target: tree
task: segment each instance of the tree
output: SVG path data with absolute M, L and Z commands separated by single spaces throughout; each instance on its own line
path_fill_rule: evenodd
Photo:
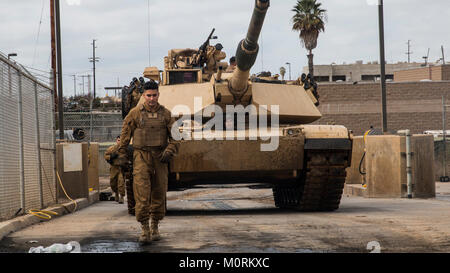
M 298 0 L 297 3 L 292 10 L 295 14 L 292 18 L 293 25 L 292 30 L 300 32 L 299 36 L 301 41 L 302 47 L 306 48 L 309 52 L 308 56 L 308 60 L 309 74 L 313 75 L 313 56 L 312 51 L 317 45 L 317 40 L 320 32 L 324 32 L 325 28 L 324 28 L 327 17 L 326 10 L 321 8 L 321 3 L 319 3 L 315 0 Z
M 286 69 L 284 67 L 280 67 L 279 72 L 280 70 L 280 75 L 282 76 L 282 80 L 284 80 L 284 76 L 286 72 Z

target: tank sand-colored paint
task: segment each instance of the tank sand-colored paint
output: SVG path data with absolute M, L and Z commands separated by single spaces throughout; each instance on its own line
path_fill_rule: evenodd
M 246 38 L 239 42 L 235 56 L 237 64 L 233 72 L 229 72 L 228 64 L 222 61 L 226 56 L 220 44 L 213 46 L 209 45 L 209 41 L 215 38 L 212 31 L 207 40 L 199 49 L 172 49 L 164 60 L 165 66 L 163 72 L 154 67 L 146 68 L 143 76 L 160 82 L 160 95 L 159 102 L 172 112 L 178 121 L 180 139 L 178 153 L 169 164 L 169 190 L 187 189 L 200 185 L 225 184 L 248 184 L 255 187 L 273 187 L 275 206 L 282 208 L 292 208 L 303 211 L 330 211 L 338 209 L 346 177 L 346 168 L 350 165 L 352 144 L 352 135 L 346 127 L 335 125 L 307 125 L 321 118 L 321 114 L 317 108 L 318 102 L 317 86 L 311 78 L 305 75 L 294 84 L 274 79 L 250 77 L 250 70 L 255 62 L 259 47 L 257 42 L 270 4 L 270 0 L 256 0 L 254 9 Z

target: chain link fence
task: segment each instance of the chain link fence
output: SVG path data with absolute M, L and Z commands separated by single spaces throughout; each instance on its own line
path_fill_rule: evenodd
M 30 209 L 42 209 L 56 202 L 55 157 L 55 150 L 53 97 L 52 90 L 47 86 L 39 81 L 21 66 L 8 60 L 4 55 L 0 53 L 0 220 L 9 219 L 17 215 L 24 214 Z
M 85 134 L 84 140 L 94 142 L 115 142 L 116 137 L 120 135 L 123 121 L 122 117 L 121 112 L 98 112 L 94 111 L 92 112 L 64 112 L 64 130 L 71 130 L 82 129 Z

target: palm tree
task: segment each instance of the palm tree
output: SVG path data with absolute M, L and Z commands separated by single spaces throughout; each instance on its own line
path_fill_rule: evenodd
M 284 67 L 280 67 L 279 72 L 280 70 L 280 75 L 282 76 L 282 80 L 284 80 L 285 72 L 286 74 L 286 69 Z
M 321 3 L 316 2 L 316 0 L 298 0 L 297 3 L 292 10 L 295 14 L 292 18 L 293 25 L 292 30 L 300 32 L 299 36 L 301 41 L 302 47 L 304 47 L 309 51 L 308 58 L 309 74 L 313 75 L 313 56 L 312 51 L 317 45 L 317 40 L 320 32 L 325 30 L 324 26 L 327 19 L 326 9 L 321 9 Z

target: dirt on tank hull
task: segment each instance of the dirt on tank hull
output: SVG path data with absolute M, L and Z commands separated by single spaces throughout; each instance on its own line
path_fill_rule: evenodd
M 169 164 L 169 190 L 189 189 L 197 185 L 220 184 L 258 184 L 273 188 L 275 206 L 282 208 L 292 208 L 303 211 L 330 211 L 338 208 L 346 177 L 346 168 L 351 164 L 352 136 L 347 128 L 337 125 L 307 125 L 323 117 L 317 108 L 319 98 L 316 85 L 312 77 L 304 75 L 295 82 L 288 82 L 250 77 L 250 69 L 254 65 L 259 48 L 257 43 L 267 10 L 270 4 L 269 0 L 256 0 L 253 13 L 246 38 L 239 42 L 236 53 L 236 67 L 232 69 L 228 68 L 228 64 L 222 61 L 226 56 L 220 44 L 213 46 L 209 45 L 210 40 L 215 38 L 213 30 L 206 41 L 197 49 L 172 49 L 164 59 L 164 70 L 160 71 L 154 67 L 145 68 L 144 77 L 161 82 L 159 102 L 172 112 L 177 121 L 177 128 L 171 132 L 178 134 L 178 153 Z M 125 100 L 123 104 L 136 105 Z M 142 97 L 138 104 L 143 103 Z

